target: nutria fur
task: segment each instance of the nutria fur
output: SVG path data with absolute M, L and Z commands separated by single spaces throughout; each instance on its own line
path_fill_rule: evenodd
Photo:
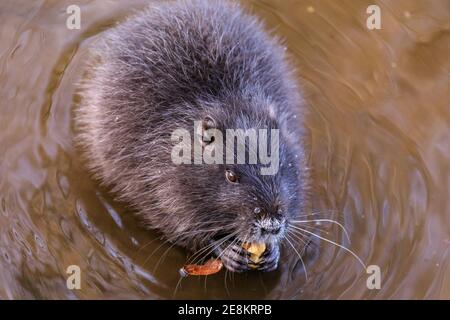
M 277 268 L 280 246 L 292 219 L 300 215 L 307 201 L 308 176 L 306 168 L 301 114 L 302 100 L 290 66 L 286 61 L 284 48 L 277 39 L 269 35 L 257 19 L 247 14 L 236 4 L 222 1 L 172 1 L 152 5 L 144 11 L 105 33 L 93 47 L 87 76 L 81 87 L 82 100 L 76 112 L 77 142 L 83 150 L 89 168 L 98 180 L 109 186 L 119 199 L 130 204 L 148 227 L 158 229 L 171 241 L 194 252 L 210 245 L 211 250 L 204 250 L 202 255 L 209 253 L 219 255 L 227 268 L 233 271 L 243 271 L 248 269 L 247 257 L 239 242 L 267 242 L 269 249 L 258 269 L 268 271 Z M 171 160 L 171 134 L 175 129 L 185 128 L 193 132 L 193 122 L 212 118 L 215 128 L 280 128 L 280 169 L 276 175 L 261 175 L 257 165 L 175 165 Z M 225 170 L 233 170 L 239 179 L 238 183 L 230 183 L 225 178 Z M 273 222 L 278 228 L 270 229 Z M 217 241 L 226 236 L 224 243 Z

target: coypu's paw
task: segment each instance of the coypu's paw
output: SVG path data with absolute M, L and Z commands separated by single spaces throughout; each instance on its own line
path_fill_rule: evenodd
M 242 243 L 236 244 L 225 243 L 215 251 L 216 255 L 222 262 L 225 267 L 230 271 L 238 273 L 251 270 L 256 270 L 264 272 L 269 272 L 277 269 L 280 256 L 280 250 L 278 245 L 268 245 L 258 261 L 252 260 L 253 254 L 243 247 Z
M 278 265 L 278 262 L 280 258 L 280 251 L 279 246 L 275 245 L 270 245 L 265 251 L 262 256 L 260 261 L 258 264 L 257 270 L 265 272 L 269 272 L 277 269 Z
M 236 244 L 230 245 L 228 242 L 216 250 L 216 254 L 220 259 L 225 267 L 230 271 L 239 273 L 242 272 L 247 271 L 251 269 L 249 265 L 250 261 L 249 259 L 250 253 L 243 248 L 240 244 Z

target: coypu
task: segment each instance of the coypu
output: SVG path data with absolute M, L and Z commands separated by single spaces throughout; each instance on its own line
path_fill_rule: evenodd
M 77 142 L 83 150 L 89 169 L 98 180 L 109 186 L 119 199 L 131 205 L 147 227 L 159 230 L 167 240 L 205 257 L 212 254 L 220 258 L 227 269 L 238 272 L 251 269 L 248 264 L 249 253 L 241 247 L 244 242 L 265 243 L 267 248 L 257 269 L 267 272 L 276 269 L 280 255 L 280 249 L 291 219 L 295 219 L 304 209 L 307 198 L 308 175 L 306 169 L 301 110 L 302 100 L 290 66 L 286 61 L 285 49 L 275 37 L 269 35 L 257 19 L 245 13 L 237 4 L 223 1 L 188 0 L 152 4 L 145 10 L 106 32 L 93 48 L 88 73 L 80 87 L 81 101 L 76 113 Z M 199 121 L 203 129 L 254 128 L 279 129 L 279 170 L 274 174 L 263 176 L 259 170 L 260 164 L 174 164 L 171 157 L 172 144 L 171 135 L 174 130 L 184 128 L 195 135 L 194 121 Z M 202 139 L 202 147 L 212 142 Z

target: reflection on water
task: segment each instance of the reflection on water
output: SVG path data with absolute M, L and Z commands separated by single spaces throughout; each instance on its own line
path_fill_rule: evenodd
M 450 228 L 449 193 L 450 5 L 449 1 L 307 1 L 255 0 L 245 2 L 245 6 L 264 19 L 274 32 L 284 37 L 293 62 L 297 67 L 308 107 L 307 126 L 310 136 L 310 163 L 313 169 L 314 209 L 321 217 L 339 220 L 349 232 L 350 242 L 339 229 L 324 223 L 322 235 L 350 248 L 368 265 L 379 265 L 382 273 L 381 290 L 369 290 L 366 285 L 367 273 L 351 254 L 324 241 L 315 241 L 308 249 L 306 256 L 307 280 L 303 267 L 292 254 L 286 254 L 278 271 L 268 274 L 251 273 L 235 275 L 224 272 L 215 276 L 183 279 L 174 296 L 180 298 L 432 298 L 450 298 Z M 0 3 L 0 113 L 0 298 L 172 298 L 179 279 L 178 268 L 186 261 L 186 252 L 163 243 L 158 234 L 141 229 L 126 205 L 116 203 L 86 173 L 73 146 L 72 110 L 76 80 L 80 77 L 88 46 L 100 33 L 144 5 L 145 1 L 78 1 L 82 14 L 82 30 L 67 30 L 65 9 L 74 1 L 7 1 Z M 367 5 L 377 3 L 381 7 L 382 29 L 370 31 L 366 27 Z M 82 271 L 81 290 L 69 290 L 66 285 L 68 265 L 78 265 Z

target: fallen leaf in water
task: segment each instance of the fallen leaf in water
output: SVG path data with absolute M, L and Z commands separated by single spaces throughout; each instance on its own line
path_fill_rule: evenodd
M 214 274 L 218 272 L 222 269 L 223 265 L 222 261 L 219 259 L 211 259 L 206 262 L 206 263 L 202 265 L 194 264 L 185 265 L 184 267 L 180 269 L 180 275 L 184 277 L 188 275 L 209 275 Z

